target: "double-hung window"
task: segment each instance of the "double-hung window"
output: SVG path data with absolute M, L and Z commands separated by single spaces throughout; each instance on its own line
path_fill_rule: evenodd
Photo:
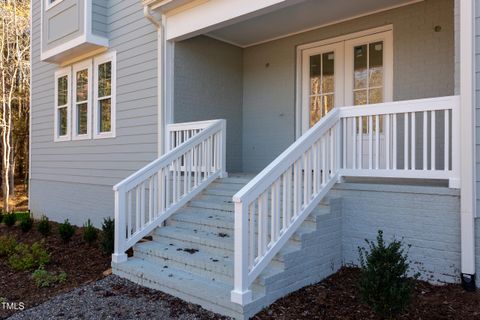
M 110 52 L 59 70 L 55 74 L 55 128 L 54 141 L 59 141 L 110 138 L 115 137 L 115 117 L 116 71 L 116 59 L 115 52 Z
M 91 92 L 92 64 L 91 59 L 73 66 L 73 111 L 72 115 L 73 121 L 73 133 L 72 140 L 78 140 L 87 139 L 91 138 Z
M 108 53 L 94 59 L 94 113 L 93 117 L 94 125 L 94 138 L 107 138 L 115 136 L 115 92 L 116 85 L 115 81 L 116 77 L 115 73 L 116 65 L 115 53 Z
M 70 140 L 71 136 L 70 125 L 71 127 L 70 108 L 71 105 L 70 100 L 71 76 L 71 68 L 65 68 L 60 70 L 55 73 L 55 106 L 54 123 L 55 127 L 54 138 L 55 141 L 63 141 Z

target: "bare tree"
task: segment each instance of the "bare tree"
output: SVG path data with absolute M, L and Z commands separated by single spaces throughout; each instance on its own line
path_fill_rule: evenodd
M 13 138 L 12 134 L 15 130 L 14 123 L 21 123 L 18 117 L 24 117 L 29 105 L 28 97 L 30 72 L 29 67 L 30 38 L 29 31 L 29 1 L 21 0 L 1 0 L 0 5 L 1 26 L 0 27 L 0 45 L 1 99 L 0 122 L 1 148 L 2 157 L 1 176 L 3 199 L 3 207 L 5 211 L 9 211 L 9 200 L 10 196 L 13 191 L 13 182 L 15 170 L 15 163 L 14 142 L 19 141 Z

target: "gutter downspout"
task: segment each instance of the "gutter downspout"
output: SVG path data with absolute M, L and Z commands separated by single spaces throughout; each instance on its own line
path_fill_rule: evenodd
M 164 29 L 165 29 L 163 17 L 161 13 L 153 12 L 148 5 L 145 5 L 143 11 L 144 15 L 157 29 L 157 68 L 158 66 L 157 75 L 157 102 L 158 106 L 157 113 L 158 133 L 157 140 L 158 157 L 162 156 L 165 152 L 166 130 L 166 111 L 165 82 L 166 78 L 165 73 L 165 56 Z
M 476 210 L 475 165 L 475 154 L 474 150 L 475 146 L 475 100 L 474 95 L 475 91 L 474 32 L 474 17 L 475 9 L 473 0 L 460 0 L 460 116 L 461 130 L 460 134 L 461 148 L 461 165 L 460 169 L 461 189 L 460 209 L 461 231 L 461 278 L 464 289 L 468 291 L 473 291 L 476 289 L 475 278 L 475 214 Z

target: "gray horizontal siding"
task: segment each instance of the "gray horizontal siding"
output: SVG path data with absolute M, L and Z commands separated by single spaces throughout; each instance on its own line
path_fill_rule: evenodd
M 101 36 L 108 38 L 107 28 L 108 24 L 107 20 L 108 18 L 108 0 L 93 0 L 92 5 L 92 33 Z
M 141 4 L 136 0 L 113 1 L 101 0 L 93 0 L 93 27 L 97 35 L 108 35 L 110 42 L 110 49 L 117 51 L 117 105 L 116 138 L 110 139 L 71 141 L 55 143 L 53 139 L 54 125 L 54 74 L 58 66 L 40 61 L 40 1 L 32 1 L 32 82 L 31 189 L 31 208 L 38 213 L 45 213 L 56 220 L 63 220 L 66 216 L 79 225 L 89 216 L 96 222 L 101 221 L 97 218 L 113 214 L 113 185 L 153 160 L 157 157 L 157 101 L 157 32 L 153 25 L 144 17 Z

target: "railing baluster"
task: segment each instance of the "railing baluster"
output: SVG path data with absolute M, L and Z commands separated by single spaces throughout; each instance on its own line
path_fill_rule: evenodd
M 409 169 L 409 124 L 409 120 L 408 113 L 404 113 L 404 169 L 407 170 Z
M 148 198 L 149 202 L 148 207 L 148 216 L 149 220 L 148 221 L 149 223 L 153 221 L 153 212 L 154 214 L 153 207 L 154 195 L 153 184 L 153 180 L 154 176 L 149 179 L 149 181 Z
M 391 140 L 390 129 L 391 129 L 390 125 L 390 121 L 391 115 L 387 113 L 384 117 L 385 121 L 385 147 L 385 156 L 386 160 L 385 161 L 387 170 L 390 170 L 390 156 L 391 150 L 390 148 L 391 144 Z
M 373 118 L 372 116 L 368 116 L 368 129 L 367 127 L 368 133 L 368 167 L 370 170 L 373 169 Z
M 358 163 L 358 167 L 359 169 L 363 169 L 363 118 L 361 115 L 359 118 L 359 146 L 358 159 L 359 157 Z
M 449 114 L 449 110 L 445 110 L 444 113 L 444 120 L 445 124 L 444 135 L 444 170 L 447 171 L 450 169 L 449 161 L 450 147 L 450 143 L 449 141 L 450 137 Z
M 127 236 L 127 240 L 133 234 L 132 217 L 132 207 L 133 203 L 132 200 L 133 196 L 132 195 L 132 191 L 128 191 L 127 194 Z
M 342 124 L 342 129 L 343 131 L 342 138 L 343 154 L 342 152 L 343 163 L 342 168 L 347 168 L 347 130 L 348 118 L 343 118 L 342 120 L 341 118 Z
M 351 119 L 353 120 L 352 122 L 353 144 L 352 158 L 353 164 L 353 169 L 357 169 L 357 119 L 358 118 L 354 117 Z
M 255 205 L 253 202 L 249 207 L 248 211 L 249 215 L 249 246 L 250 244 L 249 253 L 249 265 L 250 267 L 254 265 L 255 257 Z
M 141 225 L 140 223 L 142 230 L 145 224 L 145 210 L 146 206 L 145 193 L 145 182 L 142 183 L 141 184 L 140 190 L 141 194 L 141 201 L 140 199 L 141 206 L 140 210 L 141 218 L 140 216 L 141 221 Z
M 287 192 L 288 194 L 287 187 L 288 187 L 287 183 L 288 177 L 287 173 L 284 173 L 281 178 L 282 178 L 282 195 L 281 202 L 283 203 L 282 208 L 282 230 L 285 230 L 287 227 L 287 218 L 288 214 L 287 212 L 288 208 L 287 203 Z
M 431 111 L 431 170 L 436 170 L 436 153 L 435 149 L 436 141 L 436 130 L 435 128 L 436 124 L 435 115 L 435 111 Z
M 392 166 L 394 170 L 398 169 L 397 166 L 397 117 L 396 112 L 394 115 L 393 113 L 392 136 L 393 151 L 392 158 L 393 164 Z
M 141 197 L 140 186 L 137 186 L 136 189 L 136 208 L 135 212 L 136 218 L 135 233 L 140 231 L 141 225 L 141 211 Z
M 377 169 L 378 170 L 380 166 L 379 161 L 380 163 L 380 125 L 379 121 L 380 119 L 378 115 L 376 115 L 375 118 L 375 152 L 376 150 L 375 157 L 375 169 Z
M 415 129 L 416 123 L 416 116 L 415 112 L 412 112 L 411 115 L 412 119 L 411 120 L 411 169 L 414 170 L 416 169 L 416 127 Z
M 428 115 L 427 111 L 424 111 L 423 114 L 423 166 L 422 170 L 428 170 Z

